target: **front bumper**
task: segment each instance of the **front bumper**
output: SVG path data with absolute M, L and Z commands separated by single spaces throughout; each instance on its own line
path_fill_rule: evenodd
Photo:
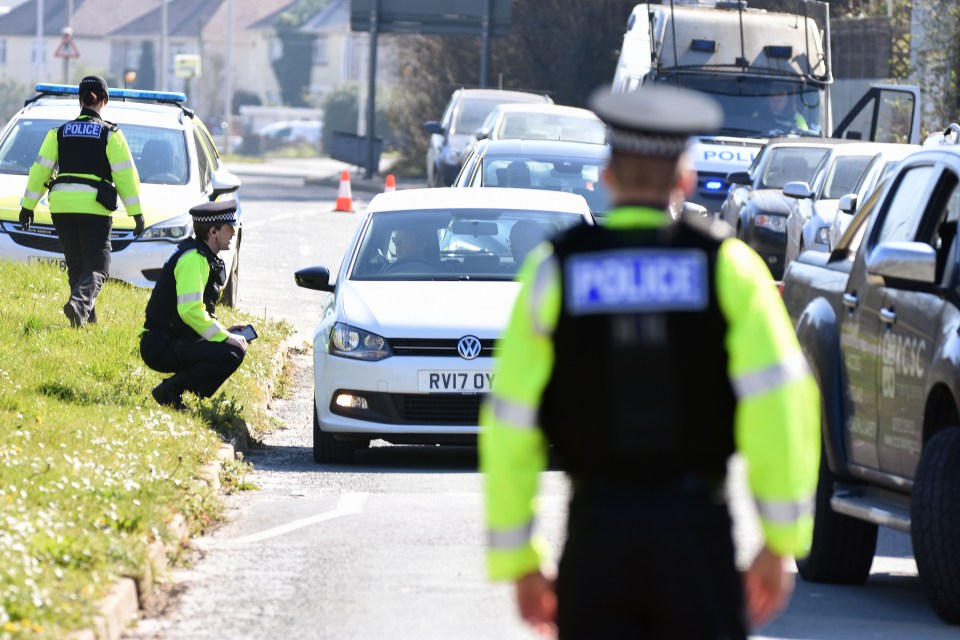
M 470 392 L 428 393 L 420 389 L 419 372 L 457 372 L 470 376 L 493 374 L 493 357 L 480 357 L 474 360 L 465 360 L 459 357 L 393 356 L 377 362 L 359 361 L 328 354 L 320 342 L 314 348 L 314 375 L 317 418 L 323 431 L 339 434 L 368 434 L 389 440 L 391 435 L 399 436 L 416 434 L 436 436 L 436 442 L 442 442 L 445 436 L 475 436 L 479 431 L 478 416 L 479 408 L 486 394 Z M 335 406 L 335 398 L 342 393 L 363 397 L 367 402 L 367 410 Z
M 775 279 L 782 278 L 784 271 L 784 261 L 787 237 L 786 231 L 776 231 L 768 228 L 756 226 L 752 218 L 742 232 L 742 239 L 759 254 L 767 265 Z
M 132 230 L 114 230 L 110 233 L 113 250 L 111 254 L 110 278 L 124 281 L 139 287 L 152 288 L 159 276 L 164 263 L 176 249 L 176 243 L 164 240 L 134 241 Z M 49 261 L 63 263 L 62 246 L 51 225 L 34 225 L 29 232 L 24 232 L 18 223 L 2 222 L 0 226 L 0 258 L 21 262 L 34 261 Z

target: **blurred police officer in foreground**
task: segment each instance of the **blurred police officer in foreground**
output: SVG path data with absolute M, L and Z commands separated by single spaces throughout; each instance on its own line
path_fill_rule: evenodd
M 117 209 L 117 195 L 121 198 L 128 215 L 135 219 L 135 235 L 142 233 L 144 225 L 140 200 L 140 181 L 128 146 L 123 134 L 116 125 L 101 118 L 101 111 L 108 101 L 108 89 L 104 78 L 89 75 L 79 83 L 79 100 L 82 108 L 78 118 L 49 131 L 30 170 L 26 189 L 22 199 L 19 220 L 26 231 L 33 222 L 35 209 L 44 192 L 50 190 L 49 206 L 53 223 L 62 245 L 72 295 L 62 309 L 73 327 L 96 322 L 95 302 L 103 283 L 109 275 L 111 243 L 112 212 Z M 48 182 L 56 169 L 56 178 Z
M 689 135 L 720 125 L 721 111 L 711 98 L 685 90 L 663 86 L 616 96 L 605 89 L 594 96 L 591 107 L 607 123 L 612 152 L 605 178 L 615 203 L 603 226 L 578 226 L 535 248 L 521 270 L 522 288 L 501 343 L 494 392 L 482 409 L 480 451 L 485 476 L 489 574 L 495 579 L 514 581 L 521 617 L 548 635 L 559 629 L 560 638 L 746 638 L 750 624 L 761 625 L 785 606 L 793 589 L 793 575 L 784 568 L 789 557 L 806 555 L 810 542 L 819 453 L 819 404 L 817 390 L 769 271 L 753 251 L 704 217 L 672 220 L 666 209 L 679 188 L 689 193 L 696 179 L 679 161 Z M 546 467 L 548 443 L 572 481 L 568 534 L 556 582 L 546 564 L 545 544 L 533 534 L 538 475 Z M 742 579 L 736 570 L 724 485 L 728 457 L 737 450 L 747 460 L 749 487 L 757 503 L 765 544 Z
M 194 224 L 195 236 L 182 241 L 164 266 L 146 307 L 146 320 L 140 343 L 141 356 L 148 367 L 159 372 L 175 374 L 152 389 L 153 398 L 161 405 L 183 410 L 182 392 L 190 391 L 201 397 L 211 397 L 244 360 L 247 343 L 243 336 L 230 332 L 244 327 L 238 324 L 225 328 L 215 319 L 214 310 L 226 278 L 225 264 L 216 254 L 228 249 L 239 225 L 236 201 L 232 199 L 202 204 L 190 209 Z

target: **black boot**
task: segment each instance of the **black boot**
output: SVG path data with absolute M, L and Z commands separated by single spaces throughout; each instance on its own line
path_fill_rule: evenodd
M 69 319 L 71 327 L 77 328 L 81 328 L 86 325 L 86 321 L 77 310 L 75 305 L 70 300 L 63 306 L 63 311 L 67 318 Z
M 187 408 L 182 399 L 182 390 L 178 391 L 170 379 L 162 382 L 152 389 L 152 395 L 158 404 L 162 406 L 171 408 L 178 411 L 186 411 Z

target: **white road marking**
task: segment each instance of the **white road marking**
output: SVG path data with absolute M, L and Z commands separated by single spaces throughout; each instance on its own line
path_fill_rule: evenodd
M 336 506 L 333 510 L 293 521 L 286 524 L 249 535 L 217 543 L 212 541 L 211 547 L 228 548 L 234 548 L 258 542 L 339 517 L 361 513 L 365 502 L 369 494 L 365 493 L 349 493 L 341 496 Z

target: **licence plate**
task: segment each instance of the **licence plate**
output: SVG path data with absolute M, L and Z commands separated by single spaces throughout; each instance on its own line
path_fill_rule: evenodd
M 422 370 L 418 372 L 420 392 L 431 393 L 485 393 L 490 391 L 494 376 L 493 372 L 485 371 L 430 371 Z
M 58 258 L 38 256 L 29 256 L 28 261 L 32 263 L 41 263 L 55 265 L 62 271 L 66 271 L 66 264 L 64 259 Z

